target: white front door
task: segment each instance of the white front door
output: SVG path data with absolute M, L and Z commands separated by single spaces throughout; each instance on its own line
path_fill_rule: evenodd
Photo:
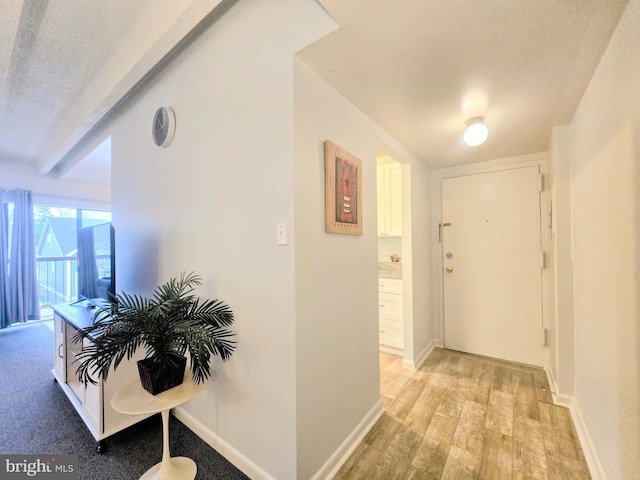
M 542 310 L 539 167 L 530 166 L 520 168 L 442 179 L 442 194 L 444 306 L 444 343 L 447 348 L 539 366 L 543 361 L 540 332 L 542 327 Z

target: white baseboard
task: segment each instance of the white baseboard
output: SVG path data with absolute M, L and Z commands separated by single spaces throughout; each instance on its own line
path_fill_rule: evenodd
M 182 407 L 172 410 L 175 417 L 235 466 L 253 480 L 277 480 L 236 449 L 220 438 Z M 384 413 L 384 408 L 380 399 L 321 468 L 312 478 L 312 480 L 320 480 L 333 477 L 361 442 L 372 427 Z
M 384 413 L 384 408 L 380 399 L 369 412 L 365 416 L 352 432 L 332 455 L 316 474 L 310 480 L 322 480 L 334 477 L 339 470 L 353 452 L 362 441 L 366 435 L 378 420 Z
M 592 480 L 607 480 L 607 478 L 598 456 L 587 427 L 578 405 L 574 397 L 570 407 L 569 408 L 583 451 L 586 460 L 588 465 Z
M 414 360 L 403 358 L 402 365 L 403 367 L 408 369 L 415 370 L 419 369 L 426 360 L 435 347 L 437 347 L 440 343 L 438 339 L 433 339 L 418 355 Z
M 552 370 L 547 363 L 544 368 L 546 373 L 555 404 L 569 409 L 589 470 L 592 480 L 608 480 L 599 460 L 597 453 L 592 441 L 585 422 L 574 396 L 559 393 L 556 380 Z
M 265 471 L 243 454 L 218 436 L 182 407 L 178 407 L 172 410 L 175 417 L 224 457 L 237 468 L 250 478 L 254 480 L 277 480 Z
M 558 390 L 557 383 L 553 371 L 546 362 L 544 368 L 548 381 L 554 402 L 557 405 L 562 406 L 570 409 L 573 402 L 573 397 L 569 395 L 561 394 Z

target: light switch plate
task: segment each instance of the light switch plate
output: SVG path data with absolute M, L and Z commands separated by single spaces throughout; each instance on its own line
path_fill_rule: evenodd
M 278 222 L 277 225 L 277 245 L 286 245 L 288 244 L 287 233 L 287 226 L 286 222 Z

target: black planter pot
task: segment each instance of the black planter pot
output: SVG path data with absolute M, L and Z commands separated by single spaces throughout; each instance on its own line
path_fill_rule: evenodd
M 186 357 L 177 355 L 173 355 L 174 362 L 158 362 L 151 358 L 144 359 L 137 362 L 141 383 L 144 389 L 155 395 L 179 385 L 183 382 L 184 374 L 186 366 Z

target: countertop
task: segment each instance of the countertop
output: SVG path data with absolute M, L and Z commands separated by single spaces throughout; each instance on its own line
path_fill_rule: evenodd
M 402 279 L 402 263 L 398 262 L 378 262 L 378 277 L 381 278 Z

